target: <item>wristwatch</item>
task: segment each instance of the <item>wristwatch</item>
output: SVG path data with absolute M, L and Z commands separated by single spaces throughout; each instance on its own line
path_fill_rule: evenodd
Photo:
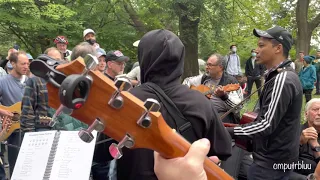
M 312 173 L 307 176 L 307 180 L 316 180 L 315 175 L 314 177 L 314 173 Z
M 320 152 L 320 146 L 315 146 L 317 147 L 312 147 L 311 149 L 316 152 Z

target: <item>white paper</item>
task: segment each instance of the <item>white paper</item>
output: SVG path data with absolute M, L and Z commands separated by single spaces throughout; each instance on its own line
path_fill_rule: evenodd
M 30 132 L 25 134 L 22 143 L 11 179 L 12 180 L 41 180 L 43 179 L 48 160 L 51 149 L 54 139 L 56 131 L 45 131 L 41 132 Z
M 89 143 L 84 142 L 80 139 L 78 135 L 78 131 L 61 131 L 59 143 L 57 149 L 55 156 L 54 164 L 51 173 L 50 180 L 88 180 L 90 175 L 91 168 L 96 139 L 97 131 L 92 132 L 94 139 Z

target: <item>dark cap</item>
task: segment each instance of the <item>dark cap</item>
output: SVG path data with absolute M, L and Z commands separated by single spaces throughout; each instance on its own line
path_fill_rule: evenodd
M 124 56 L 122 52 L 118 50 L 114 51 L 109 51 L 106 55 L 106 61 L 114 61 L 121 62 L 125 61 L 125 62 L 129 61 L 130 58 L 126 56 Z
M 257 37 L 263 37 L 277 40 L 279 42 L 288 50 L 290 50 L 293 44 L 293 42 L 292 35 L 285 29 L 281 27 L 277 26 L 274 27 L 269 29 L 265 31 L 257 29 L 255 29 L 253 30 L 253 34 Z
M 303 58 L 307 63 L 308 64 L 309 64 L 315 59 L 317 58 L 314 56 L 304 56 Z

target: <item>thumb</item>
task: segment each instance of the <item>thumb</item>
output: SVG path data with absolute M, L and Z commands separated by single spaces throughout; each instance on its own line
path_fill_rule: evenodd
M 208 153 L 210 148 L 210 144 L 209 140 L 204 138 L 194 142 L 191 146 L 188 152 L 185 157 L 187 159 L 193 163 L 194 165 L 199 166 L 203 166 L 204 161 L 207 156 Z

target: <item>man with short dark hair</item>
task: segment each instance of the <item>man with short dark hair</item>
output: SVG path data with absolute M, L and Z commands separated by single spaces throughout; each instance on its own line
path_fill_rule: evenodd
M 8 56 L 9 62 L 12 67 L 11 73 L 1 78 L 0 79 L 0 101 L 2 105 L 6 106 L 10 106 L 18 102 L 22 101 L 25 85 L 24 80 L 22 83 L 22 78 L 26 75 L 29 70 L 29 59 L 24 51 L 19 51 L 17 52 L 11 52 Z M 8 146 L 8 158 L 10 170 L 10 176 L 12 175 L 15 164 L 18 155 L 19 149 Z M 7 142 L 16 146 L 20 146 L 21 142 L 21 133 L 18 131 L 14 131 L 8 139 Z
M 264 88 L 259 100 L 259 105 L 260 109 L 257 117 L 254 122 L 234 127 L 226 127 L 232 137 L 237 138 L 248 138 L 253 140 L 253 164 L 249 167 L 248 176 L 248 180 L 273 179 L 288 179 L 292 170 L 275 169 L 273 165 L 281 164 L 285 164 L 289 165 L 297 161 L 299 152 L 299 138 L 300 116 L 302 101 L 302 86 L 297 75 L 290 66 L 291 61 L 287 60 L 289 52 L 293 43 L 292 35 L 282 27 L 276 26 L 265 31 L 254 29 L 254 35 L 259 38 L 258 46 L 255 52 L 257 53 L 257 62 L 265 65 L 267 69 L 266 80 Z
M 262 83 L 262 79 L 264 75 L 264 71 L 265 69 L 263 65 L 256 62 L 256 54 L 255 49 L 252 49 L 250 58 L 246 61 L 245 70 L 245 74 L 247 78 L 247 95 L 250 95 L 253 85 L 253 83 L 255 83 L 258 90 L 258 96 L 262 95 L 261 94 L 261 89 L 259 89 L 261 87 Z
M 303 66 L 303 58 L 305 55 L 304 51 L 300 51 L 299 54 L 299 58 L 294 61 L 295 66 L 295 70 L 298 75 L 301 70 Z
M 241 67 L 241 63 L 240 58 L 237 54 L 237 46 L 234 44 L 230 46 L 230 53 L 224 58 L 226 58 L 226 62 L 225 71 L 230 75 L 235 77 L 242 76 Z

